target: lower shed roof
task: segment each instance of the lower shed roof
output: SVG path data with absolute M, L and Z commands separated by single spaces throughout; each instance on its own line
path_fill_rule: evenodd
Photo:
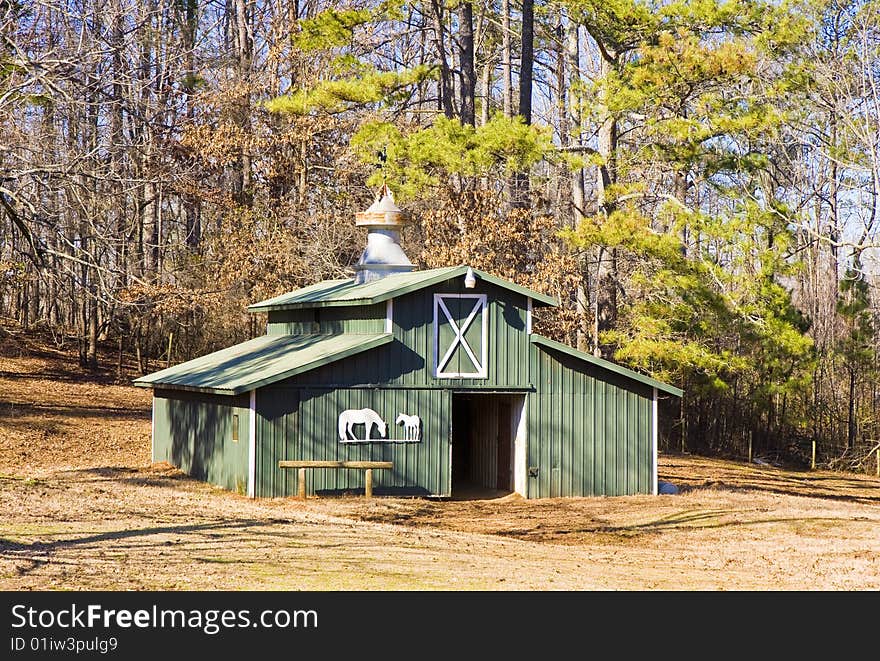
M 204 392 L 227 395 L 235 395 L 285 379 L 392 341 L 392 333 L 370 334 L 300 335 L 262 336 L 136 379 L 133 384 L 143 387 L 157 387 Z
M 612 362 L 591 355 L 573 348 L 569 346 L 537 334 L 532 334 L 530 338 L 531 342 L 546 349 L 554 350 L 609 371 L 675 396 L 679 397 L 683 396 L 683 390 L 634 371 Z

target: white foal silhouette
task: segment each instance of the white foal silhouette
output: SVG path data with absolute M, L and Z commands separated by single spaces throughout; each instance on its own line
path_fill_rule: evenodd
M 395 425 L 404 424 L 404 440 L 420 440 L 420 431 L 421 421 L 418 415 L 407 415 L 402 413 L 398 415 Z

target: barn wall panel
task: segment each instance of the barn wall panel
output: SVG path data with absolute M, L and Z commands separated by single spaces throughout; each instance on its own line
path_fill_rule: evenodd
M 247 394 L 235 397 L 156 389 L 154 393 L 154 410 L 152 459 L 157 462 L 166 461 L 194 477 L 240 493 L 247 492 L 248 466 L 249 400 Z M 238 415 L 238 441 L 234 441 L 232 431 L 233 415 Z
M 651 406 L 652 391 L 649 387 L 557 351 L 533 346 L 529 363 L 536 392 L 530 396 L 528 424 L 528 494 L 529 498 L 604 495 L 611 496 L 652 492 Z
M 287 496 L 298 492 L 296 470 L 276 468 L 278 460 L 392 461 L 393 470 L 374 470 L 373 483 L 376 494 L 450 495 L 449 435 L 451 396 L 448 391 L 428 389 L 326 388 L 279 386 L 261 390 L 257 400 L 260 419 L 259 453 L 260 496 Z M 407 443 L 382 441 L 375 432 L 371 443 L 342 443 L 338 433 L 338 417 L 343 410 L 369 408 L 377 412 L 387 424 L 386 439 L 403 440 L 403 426 L 394 424 L 398 414 L 419 415 L 422 420 L 420 441 Z M 363 470 L 309 469 L 307 473 L 307 491 L 312 494 L 362 491 L 364 487 Z M 364 425 L 354 427 L 359 438 L 364 438 Z

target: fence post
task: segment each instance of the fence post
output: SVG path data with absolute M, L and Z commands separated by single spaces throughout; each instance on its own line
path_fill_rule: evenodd
M 687 422 L 687 420 L 684 414 L 683 408 L 682 406 L 681 423 L 681 452 L 683 455 L 686 451 Z
M 171 363 L 172 351 L 173 331 L 169 333 L 168 344 L 167 356 L 166 361 L 166 368 L 170 367 Z
M 371 498 L 373 490 L 372 469 L 365 469 L 365 498 Z
M 812 441 L 812 451 L 811 466 L 811 470 L 815 470 L 816 468 L 816 441 L 814 438 Z

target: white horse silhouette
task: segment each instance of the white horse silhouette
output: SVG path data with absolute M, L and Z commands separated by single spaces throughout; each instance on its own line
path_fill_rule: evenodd
M 407 415 L 402 413 L 398 415 L 395 425 L 404 424 L 404 436 L 405 440 L 420 440 L 420 431 L 421 421 L 418 415 Z
M 387 434 L 387 425 L 378 413 L 368 408 L 356 410 L 345 410 L 340 413 L 338 420 L 338 432 L 341 441 L 350 440 L 358 440 L 352 429 L 353 425 L 360 424 L 364 424 L 366 428 L 365 440 L 370 440 L 372 427 L 375 425 L 379 431 L 380 437 L 385 438 Z

